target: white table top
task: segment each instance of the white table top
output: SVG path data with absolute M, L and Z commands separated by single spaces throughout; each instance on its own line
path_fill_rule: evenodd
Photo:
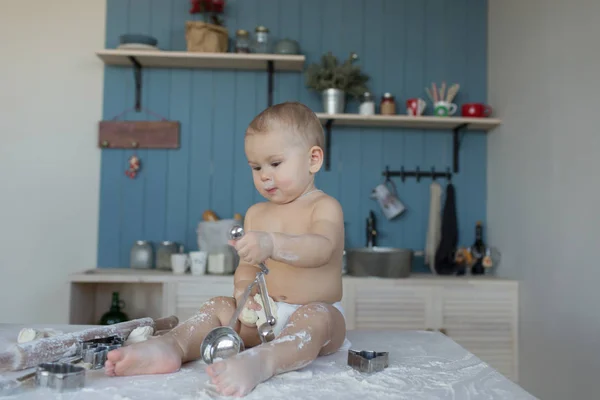
M 362 374 L 347 366 L 347 350 L 317 360 L 305 368 L 275 377 L 258 386 L 246 399 L 309 399 L 313 400 L 354 399 L 462 399 L 535 399 L 531 395 L 441 333 L 417 331 L 406 332 L 390 331 L 349 331 L 348 336 L 353 350 L 389 351 L 389 367 L 382 371 L 370 375 Z M 126 377 L 106 377 L 103 370 L 87 371 L 85 388 L 75 392 L 59 394 L 50 393 L 45 389 L 24 386 L 20 392 L 1 399 L 120 400 L 163 400 L 176 399 L 189 400 L 217 399 L 222 398 L 212 392 L 201 360 L 183 365 L 181 370 L 173 374 Z M 22 325 L 0 324 L 0 350 L 15 342 Z M 83 327 L 61 325 L 28 325 L 27 327 L 51 328 L 65 332 L 77 331 Z M 0 379 L 14 378 L 29 371 L 2 373 Z

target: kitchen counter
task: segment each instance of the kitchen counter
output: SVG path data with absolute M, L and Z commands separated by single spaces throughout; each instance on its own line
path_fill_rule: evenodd
M 213 282 L 233 282 L 233 275 L 192 275 L 188 273 L 180 275 L 168 271 L 153 269 L 146 270 L 142 269 L 120 268 L 96 268 L 69 275 L 69 281 L 83 283 L 88 282 L 92 283 L 96 282 L 141 283 L 189 282 L 205 282 L 209 280 Z M 354 280 L 380 280 L 389 281 L 393 280 L 401 282 L 404 281 L 425 281 L 429 283 L 438 282 L 445 284 L 454 282 L 461 284 L 472 282 L 508 282 L 512 280 L 493 276 L 445 276 L 421 273 L 416 273 L 406 278 L 393 279 L 389 278 L 367 277 L 356 277 L 348 275 L 343 275 L 343 280 L 351 281 Z
M 351 348 L 357 350 L 389 351 L 389 367 L 383 371 L 369 375 L 360 373 L 347 366 L 347 351 L 343 350 L 329 356 L 320 358 L 305 368 L 275 377 L 261 384 L 245 398 L 252 400 L 283 399 L 291 400 L 302 399 L 318 400 L 323 399 L 380 399 L 384 400 L 417 399 L 535 399 L 530 394 L 506 378 L 446 336 L 436 332 L 412 331 L 382 331 L 358 330 L 348 332 Z M 31 383 L 22 387 L 20 392 L 5 399 L 119 400 L 220 399 L 213 391 L 204 372 L 204 362 L 196 361 L 185 365 L 176 373 L 161 375 L 126 377 L 106 377 L 102 370 L 88 371 L 85 387 L 81 390 L 61 395 L 35 388 Z M 14 342 L 22 325 L 0 324 L 0 349 Z M 44 326 L 40 327 L 70 332 L 84 328 L 71 325 Z M 29 371 L 2 373 L 0 379 L 13 378 Z

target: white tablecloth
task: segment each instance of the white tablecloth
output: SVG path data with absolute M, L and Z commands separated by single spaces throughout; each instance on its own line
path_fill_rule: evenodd
M 418 399 L 535 399 L 531 395 L 441 333 L 417 331 L 412 332 L 384 331 L 351 331 L 347 333 L 353 350 L 389 351 L 389 367 L 383 371 L 369 375 L 363 374 L 347 366 L 347 350 L 319 359 L 303 369 L 275 377 L 258 386 L 246 399 L 300 399 L 323 400 Z M 36 389 L 31 382 L 23 387 L 19 393 L 0 398 L 4 399 L 119 400 L 133 399 L 156 400 L 180 399 L 185 400 L 222 398 L 214 394 L 204 371 L 204 362 L 198 361 L 184 365 L 181 370 L 173 374 L 129 377 L 106 377 L 103 370 L 87 371 L 85 388 L 75 392 L 56 394 L 44 389 Z M 15 341 L 21 325 L 0 324 L 0 351 Z M 37 326 L 70 332 L 82 328 L 73 326 Z M 2 373 L 0 379 L 13 378 L 28 371 Z

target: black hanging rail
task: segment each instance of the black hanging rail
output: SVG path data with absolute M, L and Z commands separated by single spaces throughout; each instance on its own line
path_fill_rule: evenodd
M 381 173 L 388 181 L 392 177 L 400 177 L 403 183 L 407 177 L 415 177 L 418 183 L 421 178 L 432 178 L 434 181 L 438 178 L 444 178 L 451 182 L 452 177 L 452 173 L 448 167 L 446 172 L 439 172 L 435 170 L 435 167 L 432 167 L 430 171 L 421 171 L 418 166 L 414 171 L 405 171 L 403 165 L 399 171 L 390 171 L 388 166 L 386 166 L 386 170 Z

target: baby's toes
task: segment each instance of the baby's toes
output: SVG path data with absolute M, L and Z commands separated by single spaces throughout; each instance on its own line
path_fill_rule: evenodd
M 238 388 L 236 386 L 232 385 L 221 385 L 223 386 L 219 386 L 218 389 L 219 393 L 225 396 L 232 396 L 238 392 Z

